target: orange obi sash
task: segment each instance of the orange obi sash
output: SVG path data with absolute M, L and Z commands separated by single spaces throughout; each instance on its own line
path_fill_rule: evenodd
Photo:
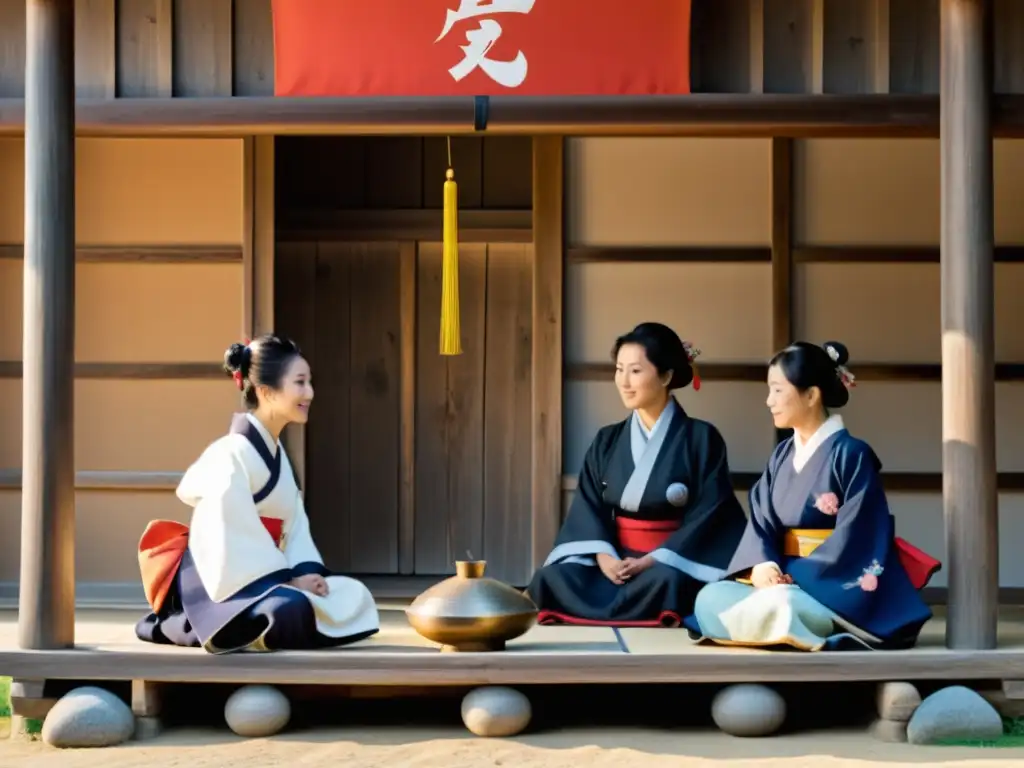
M 142 581 L 147 601 L 155 614 L 159 612 L 173 584 L 179 568 L 181 560 L 188 546 L 189 527 L 183 523 L 167 520 L 154 520 L 148 524 L 139 542 L 138 555 Z M 276 546 L 280 547 L 283 534 L 283 519 L 260 516 L 260 520 L 273 539 Z
M 941 562 L 899 537 L 895 537 L 894 541 L 899 559 L 911 582 L 915 589 L 922 589 L 936 572 L 941 569 Z M 809 555 L 834 532 L 830 529 L 791 529 L 786 531 L 784 538 L 784 555 L 792 557 L 805 557 Z
M 615 516 L 619 543 L 621 548 L 644 553 L 648 553 L 660 547 L 679 527 L 678 521 L 671 520 L 651 521 L 619 516 Z

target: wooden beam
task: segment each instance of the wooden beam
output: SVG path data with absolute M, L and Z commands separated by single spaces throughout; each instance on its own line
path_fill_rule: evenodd
M 75 491 L 114 491 L 137 492 L 174 491 L 184 474 L 179 471 L 82 470 L 75 473 Z M 882 475 L 886 492 L 917 493 L 936 493 L 942 491 L 942 472 L 886 472 Z M 997 487 L 1000 492 L 1013 493 L 1024 492 L 1024 472 L 1000 472 L 997 476 Z M 19 491 L 22 487 L 22 471 L 17 469 L 0 469 L 0 491 Z M 759 478 L 758 472 L 732 472 L 731 480 L 736 491 L 747 492 Z M 569 492 L 576 490 L 577 479 L 575 475 L 567 474 L 560 477 L 560 491 Z
M 900 472 L 883 472 L 883 484 L 887 492 L 916 493 L 937 493 L 943 491 L 943 476 L 941 472 Z M 999 492 L 1024 493 L 1024 472 L 1002 472 L 997 475 L 997 484 Z M 732 472 L 731 481 L 736 491 L 747 492 L 761 476 L 755 472 Z M 575 475 L 564 475 L 562 479 L 562 491 L 575 491 L 577 480 Z
M 255 204 L 255 137 L 248 137 L 243 140 L 243 173 L 242 196 L 243 221 L 242 236 L 243 243 L 242 248 L 243 273 L 242 286 L 242 313 L 241 322 L 242 336 L 250 339 L 254 337 L 255 313 L 254 307 L 255 295 L 254 270 Z
M 116 0 L 75 0 L 76 96 L 84 98 L 114 98 L 116 94 Z
M 80 245 L 75 247 L 75 258 L 78 263 L 137 263 L 162 264 L 213 264 L 238 263 L 243 261 L 243 247 L 219 245 L 143 246 L 84 246 Z M 22 260 L 24 256 L 24 247 L 20 244 L 0 244 L 0 259 Z
M 748 37 L 748 87 L 751 94 L 762 94 L 764 90 L 764 37 L 765 15 L 764 0 L 749 0 Z
M 253 138 L 253 182 L 252 199 L 253 210 L 252 233 L 252 338 L 273 331 L 275 326 L 274 310 L 275 296 L 274 278 L 276 253 L 275 212 L 275 139 L 271 136 L 258 136 Z
M 76 491 L 165 491 L 174 491 L 183 476 L 183 472 L 114 471 L 77 471 L 74 478 L 74 487 Z M 22 490 L 23 474 L 21 470 L 13 469 L 1 469 L 0 474 L 0 490 Z
M 742 653 L 708 649 L 679 653 L 622 653 L 611 629 L 607 629 L 607 646 L 572 652 L 446 653 L 431 652 L 389 653 L 356 647 L 330 656 L 328 664 L 322 651 L 295 651 L 267 654 L 186 654 L 175 648 L 157 646 L 143 650 L 124 650 L 116 646 L 95 650 L 16 651 L 0 648 L 0 668 L 16 670 L 21 677 L 69 680 L 121 680 L 144 679 L 150 682 L 294 685 L 490 685 L 734 683 L 765 682 L 831 682 L 907 680 L 991 680 L 1024 678 L 1024 649 L 961 651 L 933 647 L 904 651 L 853 651 L 838 653 Z M 687 643 L 685 633 L 675 633 L 681 645 Z
M 767 370 L 766 363 L 700 363 L 699 368 L 702 381 L 728 381 L 765 382 Z M 564 368 L 564 381 L 594 381 L 611 382 L 614 378 L 614 362 L 604 363 L 567 363 Z
M 533 569 L 541 566 L 553 545 L 561 520 L 562 418 L 564 234 L 564 138 L 556 136 L 536 137 L 533 142 L 533 223 L 534 249 L 531 375 L 532 418 L 532 442 L 531 493 L 532 534 L 531 548 Z
M 129 2 L 116 2 L 116 81 L 118 100 L 159 98 L 170 100 L 173 94 L 173 0 L 133 0 Z
M 765 137 L 938 137 L 939 101 L 934 95 L 693 94 L 680 97 L 491 97 L 487 132 L 491 135 L 593 135 Z M 192 98 L 150 98 L 82 99 L 76 104 L 77 130 L 80 135 L 95 136 L 397 135 L 470 135 L 474 133 L 474 101 L 468 97 L 416 98 L 280 98 L 270 97 Z M 1024 137 L 1024 94 L 993 96 L 993 122 L 998 136 Z M 0 134 L 17 135 L 24 132 L 25 103 L 20 99 L 0 99 Z
M 794 314 L 792 240 L 793 214 L 793 140 L 785 138 L 774 138 L 772 142 L 771 173 L 771 223 L 772 305 L 772 346 L 775 351 L 781 350 L 794 340 L 793 318 Z M 793 430 L 775 429 L 776 443 L 787 438 Z M 765 380 L 766 372 L 762 370 L 760 380 Z
M 989 649 L 997 646 L 998 573 L 998 514 L 996 456 L 994 363 L 994 202 L 992 120 L 992 0 L 941 0 L 941 74 L 942 132 L 940 137 L 942 226 L 941 233 L 944 512 L 949 583 L 949 617 L 946 629 L 946 646 L 956 649 Z
M 759 263 L 772 262 L 775 272 L 783 268 L 779 261 L 787 248 L 792 264 L 823 263 L 940 263 L 940 247 L 856 246 L 792 246 L 781 241 L 783 237 L 791 239 L 791 225 L 785 225 L 787 210 L 791 219 L 791 208 L 780 204 L 785 197 L 784 185 L 792 185 L 791 176 L 787 180 L 781 171 L 777 174 L 773 172 L 773 184 L 780 184 L 778 191 L 773 187 L 773 245 L 766 247 L 657 247 L 602 246 L 568 247 L 567 263 L 585 263 L 596 262 L 629 264 L 650 262 L 673 263 Z M 994 250 L 994 258 L 997 263 L 1024 263 L 1024 246 L 997 246 Z M 782 138 L 775 138 L 780 155 L 774 159 L 784 166 L 783 144 L 793 140 Z M 776 210 L 776 199 L 780 203 Z
M 850 366 L 858 381 L 898 382 L 942 382 L 943 367 L 938 363 L 869 363 L 854 363 Z M 701 363 L 700 368 L 702 379 L 709 381 L 721 381 L 764 382 L 767 370 L 766 363 Z M 564 375 L 566 381 L 611 381 L 614 375 L 614 364 L 604 363 L 566 363 Z M 1024 381 L 1024 363 L 995 363 L 994 368 L 995 381 Z
M 848 246 L 802 246 L 794 249 L 793 258 L 795 263 L 932 263 L 939 264 L 941 248 L 936 247 Z M 1024 246 L 999 246 L 994 248 L 994 261 L 1000 263 L 1024 263 Z
M 440 210 L 422 209 L 404 210 L 349 210 L 296 212 L 282 213 L 276 228 L 278 240 L 284 242 L 306 242 L 323 240 L 364 242 L 381 241 L 440 241 L 442 237 L 442 218 Z M 459 213 L 459 242 L 516 242 L 529 243 L 533 241 L 531 210 L 471 210 L 461 209 Z
M 772 250 L 767 247 L 724 247 L 720 248 L 690 247 L 569 247 L 566 256 L 568 263 L 763 263 L 772 262 Z
M 871 38 L 872 82 L 874 92 L 878 94 L 886 94 L 890 92 L 890 55 L 891 45 L 890 22 L 890 0 L 870 0 L 872 8 L 872 34 Z
M 20 648 L 38 650 L 74 647 L 75 595 L 74 401 L 75 301 L 75 113 L 74 0 L 27 0 L 25 146 L 25 250 L 23 332 L 23 470 L 18 638 Z
M 409 575 L 415 573 L 415 511 L 416 485 L 415 481 L 416 415 L 417 282 L 417 243 L 407 242 L 401 245 L 399 272 L 400 356 L 400 430 L 398 516 L 398 557 L 400 574 Z
M 167 380 L 221 379 L 225 377 L 221 363 L 206 362 L 184 363 L 76 363 L 71 367 L 69 354 L 69 363 L 64 367 L 69 383 L 76 379 Z M 0 361 L 0 379 L 22 378 L 28 364 L 29 350 L 26 343 L 26 360 L 24 364 L 20 361 Z

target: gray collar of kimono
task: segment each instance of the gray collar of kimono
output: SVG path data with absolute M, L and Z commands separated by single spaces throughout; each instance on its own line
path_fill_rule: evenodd
M 646 434 L 638 412 L 633 411 L 630 427 L 630 445 L 634 465 L 634 469 L 623 491 L 619 507 L 626 511 L 635 512 L 639 509 L 642 498 L 660 451 L 664 443 L 671 424 L 679 408 L 673 397 L 652 427 L 649 439 Z

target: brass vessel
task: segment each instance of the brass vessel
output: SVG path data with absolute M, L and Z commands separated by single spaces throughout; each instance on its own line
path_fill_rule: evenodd
M 442 645 L 442 651 L 504 651 L 506 642 L 527 632 L 537 620 L 538 608 L 528 596 L 497 580 L 484 576 L 486 561 L 482 560 L 456 561 L 456 575 L 437 584 L 420 594 L 406 610 L 409 622 L 420 635 Z

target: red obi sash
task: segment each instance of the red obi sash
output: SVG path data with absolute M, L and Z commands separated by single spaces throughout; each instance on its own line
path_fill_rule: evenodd
M 167 520 L 154 520 L 148 524 L 139 542 L 138 555 L 142 581 L 147 601 L 155 614 L 159 612 L 172 586 L 188 543 L 189 527 L 183 523 Z M 276 546 L 280 547 L 283 533 L 283 520 L 279 518 L 261 517 L 260 520 L 271 536 Z
M 616 516 L 615 520 L 617 527 L 618 540 L 621 548 L 647 554 L 662 546 L 665 542 L 679 527 L 679 521 L 669 520 L 650 521 L 620 516 Z

